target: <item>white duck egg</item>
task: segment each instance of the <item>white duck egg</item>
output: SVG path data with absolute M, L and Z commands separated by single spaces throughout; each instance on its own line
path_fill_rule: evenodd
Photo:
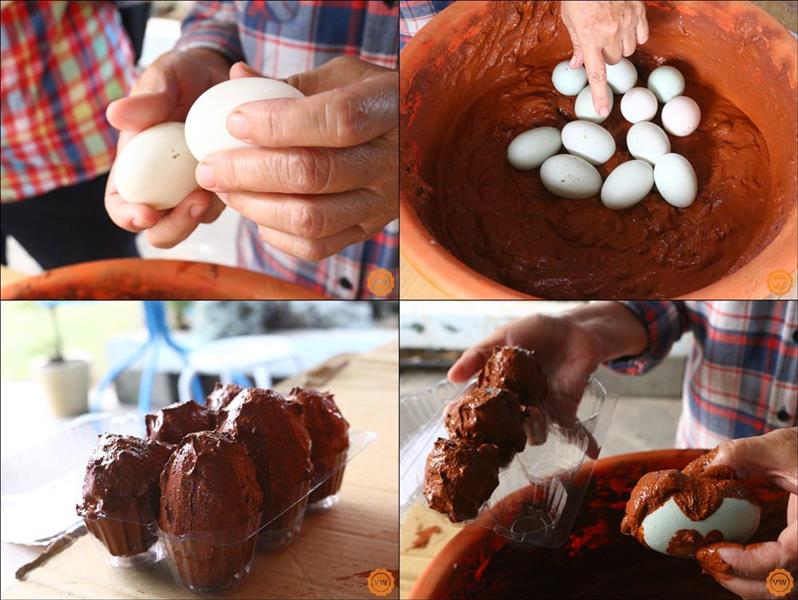
M 232 136 L 227 130 L 226 121 L 229 114 L 240 105 L 255 101 L 279 98 L 301 98 L 305 95 L 295 88 L 281 81 L 257 77 L 227 80 L 210 88 L 200 95 L 191 107 L 186 118 L 186 141 L 195 159 L 200 160 L 213 153 L 225 150 L 247 147 L 251 145 Z
M 624 118 L 631 123 L 635 123 L 652 119 L 655 115 L 657 111 L 658 105 L 656 98 L 650 90 L 640 87 L 636 87 L 631 89 L 623 95 L 621 102 L 621 112 Z
M 668 136 L 663 129 L 654 123 L 646 120 L 633 124 L 627 133 L 626 141 L 628 150 L 635 158 L 645 160 L 653 165 L 662 156 L 670 152 L 671 148 Z
M 649 163 L 642 160 L 632 160 L 621 164 L 608 175 L 601 189 L 601 201 L 606 207 L 616 210 L 626 209 L 640 202 L 651 190 L 654 183 L 654 172 L 652 167 Z
M 724 498 L 716 511 L 703 520 L 693 521 L 682 512 L 675 500 L 671 497 L 661 506 L 647 515 L 641 523 L 646 544 L 652 549 L 664 554 L 668 554 L 667 549 L 674 535 L 680 530 L 695 530 L 704 537 L 711 531 L 716 530 L 722 533 L 725 541 L 741 543 L 746 542 L 758 527 L 760 519 L 760 508 L 745 499 Z
M 697 178 L 693 167 L 684 156 L 674 153 L 668 153 L 658 159 L 654 168 L 654 179 L 656 187 L 661 196 L 670 204 L 678 208 L 686 208 L 692 204 L 697 194 Z
M 508 146 L 507 151 L 507 157 L 510 164 L 517 169 L 524 170 L 537 168 L 547 159 L 560 151 L 562 144 L 560 131 L 553 127 L 539 127 L 525 131 L 514 138 Z
M 199 188 L 194 175 L 198 163 L 189 150 L 184 133 L 184 124 L 179 122 L 169 122 L 156 125 L 139 133 L 127 143 L 117 157 L 114 164 L 114 181 L 119 194 L 126 202 L 144 204 L 156 209 L 168 209 L 175 206 L 195 189 Z
M 573 68 L 569 66 L 569 60 L 558 63 L 555 67 L 552 74 L 552 82 L 555 88 L 560 94 L 568 96 L 576 96 L 587 84 L 587 77 L 584 67 Z
M 675 67 L 664 65 L 654 69 L 650 74 L 647 81 L 647 86 L 655 95 L 660 103 L 665 103 L 673 98 L 682 94 L 685 88 L 685 81 L 683 75 Z
M 622 58 L 621 61 L 614 65 L 606 65 L 607 82 L 614 94 L 624 94 L 634 86 L 637 81 L 637 72 L 632 62 L 626 58 Z
M 691 134 L 699 125 L 701 116 L 701 112 L 697 103 L 692 99 L 686 96 L 677 96 L 666 103 L 662 110 L 662 120 L 664 128 L 670 133 L 676 136 L 683 137 Z
M 601 165 L 611 158 L 616 149 L 614 138 L 606 129 L 595 123 L 588 121 L 578 120 L 567 123 L 562 131 L 562 143 L 568 152 L 584 159 L 594 165 Z
M 541 165 L 540 174 L 544 187 L 553 194 L 559 197 L 569 199 L 581 199 L 595 196 L 601 188 L 602 180 L 598 171 L 589 163 L 583 159 L 573 155 L 561 154 L 549 158 Z
M 602 117 L 596 112 L 594 107 L 590 87 L 585 87 L 576 97 L 574 108 L 575 113 L 578 119 L 590 121 L 596 123 L 601 123 L 605 121 L 607 117 Z M 610 89 L 609 98 L 609 112 L 611 113 L 614 103 L 614 97 Z

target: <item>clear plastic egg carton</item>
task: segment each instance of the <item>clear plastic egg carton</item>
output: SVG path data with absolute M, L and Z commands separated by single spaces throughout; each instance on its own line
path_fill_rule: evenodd
M 546 428 L 545 441 L 539 445 L 529 445 L 499 471 L 499 484 L 472 522 L 491 529 L 497 534 L 516 543 L 556 548 L 566 541 L 578 512 L 611 419 L 617 396 L 608 393 L 598 380 L 591 376 L 578 407 L 574 424 L 568 427 L 559 426 L 544 409 Z M 400 400 L 400 503 L 402 520 L 410 507 L 416 503 L 427 504 L 423 494 L 424 471 L 427 457 L 437 439 L 450 437 L 444 426 L 443 410 L 448 403 L 460 398 L 465 390 L 477 383 L 475 378 L 466 384 L 456 385 L 443 380 L 419 392 L 402 396 Z

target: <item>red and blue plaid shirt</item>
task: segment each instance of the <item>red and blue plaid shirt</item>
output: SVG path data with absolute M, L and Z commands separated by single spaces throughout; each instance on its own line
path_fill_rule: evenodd
M 0 44 L 1 75 L 0 96 L 1 129 L 0 172 L 0 201 L 13 202 L 40 195 L 52 190 L 89 180 L 110 170 L 115 153 L 117 133 L 105 119 L 105 110 L 109 103 L 126 95 L 134 78 L 133 54 L 116 6 L 110 2 L 81 2 L 15 1 L 4 7 L 0 13 L 2 32 Z
M 317 67 L 340 55 L 347 55 L 390 68 L 396 68 L 398 61 L 398 7 L 396 2 L 369 1 L 311 2 L 226 2 L 206 1 L 197 3 L 183 23 L 183 34 L 178 44 L 180 48 L 207 47 L 220 51 L 232 61 L 244 60 L 263 75 L 274 78 L 282 78 Z M 242 218 L 238 246 L 239 262 L 243 267 L 263 272 L 339 298 L 374 298 L 368 289 L 367 278 L 375 268 L 386 268 L 396 276 L 398 262 L 398 221 L 392 222 L 373 238 L 365 242 L 352 245 L 335 255 L 318 262 L 301 261 L 266 245 L 259 238 L 256 224 Z
M 798 302 L 784 301 L 751 301 L 697 302 L 676 301 L 654 302 L 623 302 L 643 323 L 648 334 L 649 346 L 645 354 L 611 362 L 610 367 L 626 374 L 641 374 L 651 369 L 667 356 L 672 346 L 685 332 L 692 331 L 695 341 L 687 363 L 683 391 L 683 408 L 677 432 L 676 446 L 710 448 L 725 440 L 763 434 L 774 429 L 795 426 L 798 422 Z

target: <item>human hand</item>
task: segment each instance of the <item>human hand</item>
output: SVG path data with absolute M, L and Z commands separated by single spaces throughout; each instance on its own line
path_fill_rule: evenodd
M 227 79 L 229 63 L 221 54 L 209 49 L 201 48 L 186 51 L 174 50 L 162 55 L 142 73 L 128 96 L 110 104 L 107 110 L 107 117 L 112 126 L 120 130 L 117 148 L 117 157 L 128 141 L 141 131 L 160 123 L 170 121 L 185 121 L 186 114 L 197 97 L 210 87 Z M 196 189 L 171 210 L 157 210 L 145 205 L 125 202 L 117 191 L 112 167 L 105 192 L 105 207 L 110 217 L 119 227 L 136 233 L 146 230 L 149 241 L 156 247 L 169 248 L 182 241 L 201 223 L 212 223 L 225 207 L 210 191 Z
M 595 110 L 601 116 L 609 115 L 609 89 L 606 83 L 606 64 L 616 64 L 625 56 L 633 55 L 637 44 L 645 44 L 649 35 L 644 3 L 639 1 L 579 1 L 563 1 L 561 15 L 564 23 L 570 35 L 574 50 L 570 63 L 571 68 L 576 68 L 584 64 L 586 71 Z
M 787 525 L 776 540 L 744 546 L 739 544 L 725 543 L 713 544 L 698 551 L 697 556 L 705 571 L 712 575 L 722 586 L 744 598 L 771 598 L 766 586 L 766 577 L 773 569 L 780 568 L 793 572 L 798 568 L 798 487 L 798 428 L 776 430 L 764 435 L 725 442 L 719 446 L 716 456 L 709 466 L 726 465 L 732 467 L 739 478 L 744 479 L 754 475 L 764 475 L 773 483 L 790 494 L 787 511 Z
M 396 174 L 398 166 L 398 77 L 396 72 L 349 57 L 338 57 L 318 68 L 289 78 L 286 82 L 304 92 L 306 98 L 257 101 L 242 105 L 228 117 L 227 128 L 233 136 L 256 146 L 216 153 L 208 157 L 197 167 L 197 180 L 202 186 L 217 193 L 227 205 L 258 224 L 261 238 L 272 246 L 300 259 L 318 261 L 350 245 L 371 238 L 398 215 L 398 186 Z M 245 65 L 239 62 L 230 69 L 231 78 L 257 76 Z

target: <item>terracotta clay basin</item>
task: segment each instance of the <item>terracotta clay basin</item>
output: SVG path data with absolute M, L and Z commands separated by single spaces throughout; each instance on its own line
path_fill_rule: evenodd
M 619 455 L 598 460 L 570 536 L 564 545 L 554 548 L 516 545 L 494 533 L 491 529 L 472 524 L 462 529 L 430 562 L 409 593 L 410 599 L 525 598 L 737 598 L 703 573 L 696 560 L 672 558 L 645 548 L 633 538 L 620 533 L 620 524 L 630 492 L 641 476 L 650 471 L 673 468 L 680 469 L 706 450 L 674 450 L 670 449 Z M 747 482 L 763 509 L 760 526 L 751 541 L 774 540 L 786 525 L 787 494 L 760 479 Z M 518 505 L 524 489 L 501 502 Z
M 653 191 L 638 204 L 621 212 L 605 209 L 598 198 L 567 200 L 554 197 L 541 185 L 537 171 L 516 171 L 506 162 L 506 146 L 521 131 L 546 124 L 560 129 L 573 118 L 573 98 L 555 94 L 549 77 L 554 64 L 571 56 L 570 40 L 560 18 L 558 2 L 460 2 L 449 6 L 421 29 L 402 51 L 400 76 L 401 146 L 401 250 L 404 258 L 428 283 L 452 298 L 761 298 L 785 294 L 784 281 L 794 280 L 798 263 L 797 155 L 798 115 L 795 110 L 798 72 L 798 42 L 787 29 L 750 2 L 711 2 L 646 2 L 651 39 L 630 57 L 638 71 L 638 86 L 644 86 L 649 72 L 662 63 L 678 67 L 687 79 L 685 93 L 700 105 L 703 117 L 698 130 L 683 139 L 670 136 L 672 150 L 689 158 L 698 176 L 699 196 L 689 209 L 675 209 Z M 598 168 L 603 177 L 628 158 L 625 140 L 629 125 L 620 114 L 620 96 L 615 94 L 613 110 L 604 125 L 616 140 L 617 154 Z M 661 124 L 659 112 L 652 121 Z
M 152 259 L 114 259 L 78 264 L 60 268 L 14 282 L 2 288 L 2 300 L 43 299 L 318 299 L 324 297 L 300 286 L 247 270 L 200 262 Z

